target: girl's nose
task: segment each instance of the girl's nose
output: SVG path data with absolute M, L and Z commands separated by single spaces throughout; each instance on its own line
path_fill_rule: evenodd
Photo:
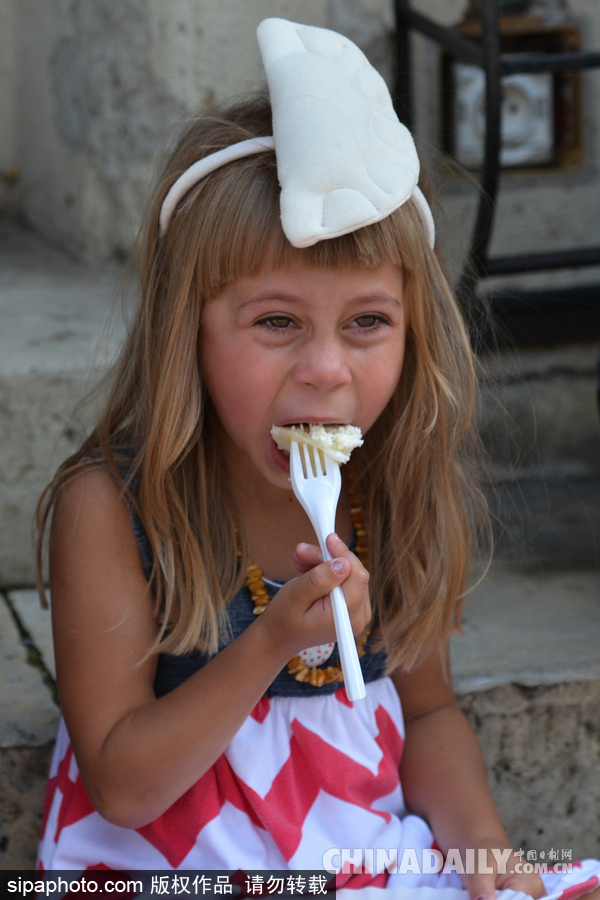
M 295 383 L 307 385 L 323 390 L 330 390 L 350 383 L 352 378 L 343 349 L 335 341 L 311 341 L 309 345 L 305 346 L 302 354 L 294 371 L 293 378 Z

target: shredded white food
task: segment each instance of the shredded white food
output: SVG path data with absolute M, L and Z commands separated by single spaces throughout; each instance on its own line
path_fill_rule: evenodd
M 280 450 L 290 451 L 292 441 L 308 444 L 326 453 L 339 464 L 348 462 L 352 450 L 363 444 L 361 429 L 356 426 L 346 425 L 299 424 L 288 426 L 272 426 L 271 434 Z

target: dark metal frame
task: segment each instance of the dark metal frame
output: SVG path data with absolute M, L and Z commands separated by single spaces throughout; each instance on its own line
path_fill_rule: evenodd
M 397 24 L 397 49 L 396 98 L 398 115 L 411 130 L 415 119 L 413 115 L 410 49 L 410 30 L 415 29 L 445 49 L 449 54 L 466 63 L 478 66 L 484 70 L 486 83 L 486 126 L 480 197 L 467 261 L 456 292 L 466 307 L 473 303 L 479 280 L 492 276 L 600 264 L 600 247 L 575 248 L 568 250 L 495 257 L 489 257 L 488 250 L 493 231 L 500 172 L 501 126 L 501 77 L 515 73 L 572 71 L 600 67 L 600 52 L 534 53 L 502 54 L 500 41 L 498 0 L 479 0 L 482 28 L 482 42 L 478 43 L 449 28 L 441 26 L 410 7 L 410 0 L 395 0 Z M 572 302 L 577 305 L 582 303 L 582 288 L 571 288 L 558 292 L 562 296 L 552 297 L 545 293 L 550 306 Z M 588 287 L 584 307 L 597 306 L 600 314 L 600 285 L 594 296 Z M 544 306 L 542 295 L 532 294 L 519 295 L 532 309 L 540 303 Z M 517 298 L 513 294 L 512 306 Z

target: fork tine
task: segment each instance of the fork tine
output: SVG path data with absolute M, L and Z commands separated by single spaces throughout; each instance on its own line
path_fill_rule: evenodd
M 315 448 L 316 472 L 317 476 L 326 476 L 326 464 L 324 459 L 325 455 L 322 450 Z
M 309 446 L 304 443 L 303 446 L 303 450 L 305 466 L 305 474 L 307 479 L 314 476 L 314 472 L 310 450 Z
M 302 470 L 303 465 L 299 447 L 299 445 L 296 441 L 292 441 L 290 448 L 291 472 L 296 471 L 296 473 Z
M 316 477 L 320 477 L 320 467 L 319 452 L 316 447 L 311 447 L 311 455 L 313 463 L 313 471 Z
M 324 459 L 324 473 L 327 477 L 334 472 L 333 466 L 336 466 L 339 470 L 339 464 L 333 460 L 329 454 L 323 452 L 322 455 Z

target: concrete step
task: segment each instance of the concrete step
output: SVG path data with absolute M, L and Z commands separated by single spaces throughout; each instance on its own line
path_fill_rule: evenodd
M 600 420 L 598 404 L 598 341 L 542 348 L 524 348 L 483 355 L 480 360 L 482 390 L 479 413 L 480 429 L 488 456 L 491 479 L 511 482 L 515 478 L 568 478 L 600 475 Z
M 495 559 L 531 567 L 542 565 L 546 567 L 597 567 L 600 563 L 600 475 L 567 477 L 555 475 L 546 477 L 520 477 L 508 482 L 498 482 L 490 487 L 488 496 L 495 532 Z
M 42 607 L 37 590 L 33 589 L 21 589 L 7 592 L 7 598 L 14 616 L 18 622 L 21 634 L 26 645 L 34 647 L 37 653 L 44 672 L 49 676 L 46 680 L 54 685 L 56 678 L 56 671 L 50 610 Z
M 5 595 L 0 594 L 0 869 L 28 869 L 34 867 L 41 825 L 44 796 L 51 756 L 59 718 L 59 711 L 53 699 L 52 685 L 39 653 L 21 625 Z M 47 632 L 50 617 L 39 614 L 40 629 Z
M 600 680 L 600 572 L 597 568 L 547 569 L 516 568 L 504 563 L 495 563 L 484 579 L 468 596 L 465 603 L 462 634 L 452 639 L 452 665 L 455 689 L 461 694 L 486 690 L 504 684 L 516 684 L 529 688 L 540 686 Z
M 101 380 L 121 340 L 123 327 L 118 308 L 111 327 L 110 318 L 121 270 L 117 268 L 92 269 L 77 263 L 22 228 L 0 221 L 0 488 L 0 586 L 31 585 L 34 580 L 32 521 L 38 497 L 62 460 L 75 450 L 87 430 L 90 411 L 75 408 L 87 392 Z M 49 612 L 40 611 L 37 596 L 16 593 L 11 604 L 6 594 L 0 593 L 0 869 L 26 869 L 34 866 L 48 770 L 60 712 L 54 700 L 53 670 Z

